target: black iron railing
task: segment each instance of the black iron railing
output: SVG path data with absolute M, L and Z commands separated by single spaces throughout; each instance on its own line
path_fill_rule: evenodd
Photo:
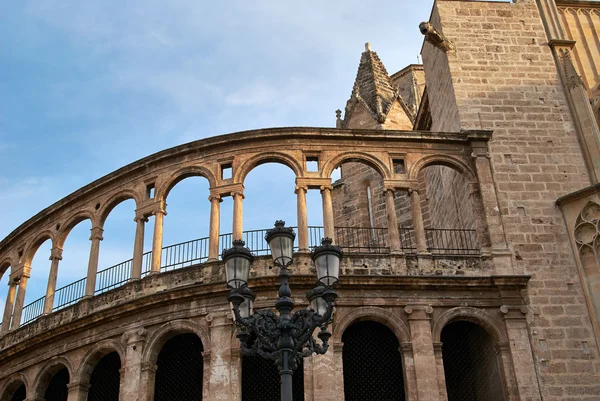
M 470 229 L 425 229 L 425 234 L 427 243 L 428 251 L 433 254 L 456 255 L 480 255 L 480 248 L 478 242 L 476 230 Z
M 346 227 L 335 227 L 334 231 L 335 235 L 335 241 L 346 253 L 389 253 L 389 247 L 387 243 L 387 228 L 368 228 Z
M 334 231 L 336 243 L 347 253 L 360 253 L 383 254 L 389 253 L 388 228 L 335 227 Z M 427 248 L 430 253 L 438 255 L 480 255 L 476 231 L 468 229 L 425 229 Z M 162 251 L 161 271 L 173 270 L 207 261 L 209 250 L 209 239 L 206 237 L 164 247 Z M 132 259 L 97 272 L 95 294 L 99 294 L 118 287 L 130 280 L 132 268 Z M 55 291 L 53 311 L 72 305 L 82 299 L 85 295 L 86 277 Z M 244 231 L 242 239 L 246 242 L 246 246 L 257 256 L 270 254 L 270 248 L 264 238 L 268 229 Z M 400 243 L 403 252 L 409 254 L 416 252 L 416 241 L 413 227 L 399 227 Z M 27 324 L 43 314 L 45 296 L 25 306 L 22 313 L 22 324 Z M 309 249 L 318 246 L 324 234 L 323 226 L 308 226 Z M 219 235 L 219 255 L 224 249 L 232 247 L 232 233 Z M 147 275 L 151 270 L 152 252 L 145 252 L 142 261 L 142 277 Z M 298 237 L 294 248 L 298 250 Z

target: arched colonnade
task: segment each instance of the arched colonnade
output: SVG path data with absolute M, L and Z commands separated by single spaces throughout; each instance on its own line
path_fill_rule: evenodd
M 394 200 L 396 191 L 408 191 L 410 195 L 417 253 L 427 253 L 427 249 L 417 177 L 422 169 L 434 165 L 449 166 L 464 175 L 474 196 L 478 230 L 483 248 L 505 249 L 504 234 L 496 212 L 497 204 L 487 152 L 487 142 L 491 132 L 462 133 L 451 136 L 426 132 L 416 135 L 406 132 L 388 133 L 381 139 L 381 132 L 365 132 L 361 146 L 357 148 L 353 131 L 331 130 L 324 132 L 296 132 L 298 146 L 290 149 L 287 129 L 234 134 L 211 138 L 164 151 L 136 162 L 92 183 L 45 210 L 46 219 L 36 215 L 0 243 L 0 277 L 10 270 L 9 287 L 3 318 L 0 334 L 19 327 L 32 260 L 39 246 L 46 240 L 51 241 L 51 264 L 43 311 L 44 315 L 52 312 L 56 287 L 56 281 L 64 243 L 72 228 L 84 220 L 91 221 L 90 249 L 84 296 L 94 296 L 104 223 L 114 207 L 126 200 L 133 199 L 136 205 L 135 217 L 136 231 L 132 255 L 130 279 L 135 280 L 143 276 L 145 224 L 150 216 L 155 216 L 151 258 L 147 274 L 160 273 L 163 244 L 163 220 L 167 212 L 166 198 L 173 187 L 186 177 L 201 176 L 208 180 L 210 188 L 210 216 L 208 261 L 216 261 L 219 255 L 220 203 L 225 196 L 233 197 L 233 239 L 242 238 L 243 220 L 244 180 L 251 170 L 262 163 L 275 162 L 288 166 L 296 174 L 297 213 L 299 250 L 308 251 L 308 224 L 305 193 L 310 189 L 320 190 L 322 196 L 324 235 L 335 239 L 331 191 L 331 172 L 346 161 L 360 161 L 374 168 L 383 178 L 388 222 L 388 241 L 391 253 L 402 253 Z M 394 173 L 394 164 L 400 157 L 407 168 L 404 173 Z M 307 171 L 307 159 L 318 160 L 318 171 Z M 222 171 L 227 168 L 232 168 L 232 177 L 224 180 Z M 384 143 L 393 151 L 381 150 Z

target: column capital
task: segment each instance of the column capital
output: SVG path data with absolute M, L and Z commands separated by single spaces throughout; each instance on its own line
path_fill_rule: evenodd
M 442 353 L 442 351 L 443 343 L 439 342 L 435 342 L 433 343 L 434 353 L 437 354 L 441 355 Z
M 429 305 L 408 305 L 403 309 L 407 315 L 408 320 L 431 320 L 431 315 L 433 312 L 433 308 Z
M 103 228 L 99 227 L 92 227 L 91 231 L 91 235 L 89 239 L 93 241 L 93 240 L 97 240 L 102 241 L 103 239 L 103 232 L 104 232 Z
M 525 319 L 527 314 L 528 310 L 527 306 L 523 305 L 503 305 L 500 307 L 500 311 L 503 316 L 505 320 L 508 319 Z
M 148 362 L 144 362 L 141 364 L 141 368 L 142 372 L 144 372 L 148 371 L 154 374 L 156 371 L 158 367 L 156 364 Z
M 394 187 L 392 187 L 384 186 L 383 190 L 383 194 L 386 195 L 389 193 L 390 193 L 394 196 L 397 189 Z
M 296 185 L 295 188 L 294 193 L 297 194 L 300 192 L 298 191 L 303 191 L 305 194 L 308 190 L 308 186 L 306 185 Z
M 62 260 L 62 255 L 63 249 L 58 247 L 53 247 L 52 249 L 51 247 L 51 252 L 49 260 Z
M 140 327 L 124 332 L 122 335 L 122 340 L 128 345 L 132 345 L 141 342 L 145 341 L 147 331 L 144 327 Z
M 220 202 L 224 201 L 223 200 L 221 196 L 222 195 L 216 194 L 210 194 L 208 198 L 208 199 L 211 203 L 216 201 L 220 203 Z
M 205 316 L 206 321 L 210 324 L 210 327 L 230 326 L 234 325 L 231 319 L 231 312 L 224 311 L 222 312 L 216 312 L 210 313 Z
M 89 391 L 90 385 L 89 383 L 77 382 L 72 382 L 68 384 L 67 385 L 68 391 L 71 392 L 78 392 L 82 391 L 85 392 Z
M 478 182 L 469 182 L 467 185 L 467 187 L 470 195 L 471 194 L 477 193 L 480 191 L 480 187 Z
M 238 190 L 230 192 L 230 196 L 234 197 L 241 197 L 241 199 L 245 199 L 245 194 L 244 196 L 243 190 Z
M 404 354 L 412 354 L 413 352 L 413 347 L 412 342 L 401 342 L 400 345 L 399 350 Z
M 416 188 L 412 187 L 407 189 L 409 195 L 412 195 L 414 193 L 417 195 L 419 195 L 419 190 Z
M 319 188 L 321 192 L 323 192 L 327 190 L 327 191 L 331 191 L 333 188 L 333 186 L 331 185 L 321 185 Z
M 138 223 L 140 221 L 145 223 L 149 221 L 149 220 L 148 216 L 136 210 L 136 213 L 134 218 L 134 222 Z

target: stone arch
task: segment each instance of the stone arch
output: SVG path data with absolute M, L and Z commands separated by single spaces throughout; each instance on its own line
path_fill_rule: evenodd
M 89 219 L 93 227 L 99 226 L 97 223 L 97 219 L 95 215 L 89 211 L 83 210 L 68 219 L 66 224 L 63 225 L 59 234 L 56 238 L 54 246 L 62 249 L 67 238 L 72 229 L 81 222 Z
M 147 343 L 147 345 L 142 356 L 142 362 L 155 365 L 157 361 L 158 355 L 166 342 L 173 337 L 179 334 L 192 333 L 197 335 L 201 340 L 205 352 L 210 351 L 210 337 L 208 328 L 200 324 L 190 320 L 175 320 L 164 324 L 155 332 Z
M 92 373 L 95 367 L 102 358 L 110 353 L 114 352 L 118 353 L 119 357 L 123 363 L 125 354 L 122 344 L 118 340 L 112 339 L 107 339 L 96 344 L 87 351 L 72 379 L 73 382 L 79 382 L 87 384 L 89 383 Z
M 235 170 L 233 177 L 233 182 L 239 183 L 243 183 L 249 173 L 256 167 L 262 164 L 273 162 L 274 163 L 282 164 L 290 168 L 298 178 L 303 175 L 303 169 L 301 164 L 294 156 L 280 152 L 264 152 L 259 154 L 255 155 L 243 162 Z
M 441 342 L 441 334 L 444 327 L 448 324 L 455 321 L 468 321 L 477 324 L 487 331 L 497 344 L 504 344 L 508 342 L 508 337 L 506 332 L 500 323 L 484 310 L 472 307 L 456 307 L 445 312 L 434 322 L 432 333 L 433 342 L 437 343 Z
M 8 256 L 1 260 L 0 261 L 0 279 L 2 279 L 2 278 L 6 272 L 14 266 L 14 264 L 11 257 Z
M 453 169 L 466 176 L 468 182 L 478 182 L 476 175 L 470 166 L 462 160 L 453 156 L 441 155 L 428 155 L 419 159 L 409 167 L 408 175 L 410 180 L 417 180 L 420 172 L 426 167 L 434 165 L 442 165 Z
M 177 183 L 187 178 L 195 176 L 200 176 L 207 179 L 211 188 L 215 187 L 217 182 L 215 175 L 211 170 L 203 166 L 189 166 L 178 170 L 165 178 L 163 182 L 156 190 L 155 199 L 161 201 L 165 202 L 169 193 Z
M 401 344 L 411 342 L 410 333 L 407 326 L 401 318 L 380 307 L 367 306 L 355 309 L 342 317 L 339 322 L 335 322 L 333 338 L 332 342 L 341 342 L 342 336 L 346 329 L 354 323 L 361 321 L 370 320 L 383 324 L 392 330 Z
M 329 178 L 335 169 L 345 162 L 357 162 L 364 163 L 375 169 L 383 179 L 391 179 L 392 175 L 388 166 L 384 161 L 377 157 L 365 152 L 346 152 L 337 155 L 325 162 L 322 169 L 322 177 Z
M 138 208 L 141 202 L 141 197 L 136 191 L 132 190 L 126 189 L 112 196 L 104 205 L 98 213 L 99 217 L 99 222 L 100 226 L 104 226 L 106 220 L 114 208 L 121 203 L 130 199 L 133 199 L 136 205 L 136 209 Z
M 69 374 L 69 381 L 73 383 L 73 374 L 74 370 L 71 362 L 66 357 L 60 356 L 55 356 L 46 362 L 40 369 L 33 383 L 32 388 L 34 392 L 31 397 L 44 398 L 44 394 L 48 385 L 54 374 L 64 368 L 66 368 Z
M 33 259 L 39 248 L 43 243 L 49 239 L 51 242 L 52 247 L 54 247 L 56 242 L 55 239 L 55 235 L 52 231 L 48 230 L 44 230 L 44 231 L 40 233 L 31 241 L 27 247 L 27 251 L 25 253 L 24 266 L 30 266 Z
M 29 398 L 29 393 L 30 389 L 26 375 L 21 372 L 17 372 L 9 377 L 5 385 L 0 388 L 0 401 L 10 401 L 13 393 L 22 385 L 25 385 L 26 393 Z

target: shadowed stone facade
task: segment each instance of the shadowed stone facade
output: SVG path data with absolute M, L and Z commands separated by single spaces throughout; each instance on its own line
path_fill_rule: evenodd
M 343 117 L 339 110 L 335 128 L 281 128 L 240 132 L 189 143 L 146 157 L 93 182 L 38 213 L 0 242 L 0 275 L 9 274 L 9 288 L 0 334 L 0 401 L 17 399 L 42 400 L 66 368 L 69 383 L 62 383 L 68 401 L 83 401 L 91 397 L 96 369 L 107 355 L 118 354 L 119 400 L 152 401 L 165 392 L 165 349 L 191 338 L 201 373 L 196 388 L 204 400 L 243 400 L 243 361 L 226 294 L 223 264 L 219 259 L 220 233 L 231 232 L 234 239 L 244 238 L 243 219 L 244 179 L 253 168 L 267 161 L 288 165 L 296 174 L 297 214 L 297 251 L 292 269 L 295 303 L 300 309 L 308 306 L 302 294 L 314 285 L 314 269 L 307 250 L 315 245 L 307 225 L 306 190 L 319 189 L 323 200 L 323 233 L 345 248 L 329 352 L 324 355 L 305 358 L 302 369 L 305 401 L 341 401 L 358 386 L 346 386 L 347 381 L 373 380 L 344 360 L 344 343 L 359 321 L 383 324 L 391 331 L 398 349 L 402 377 L 386 379 L 402 381 L 403 399 L 413 401 L 472 399 L 527 400 L 596 400 L 600 398 L 599 314 L 600 308 L 600 178 L 598 126 L 594 118 L 594 67 L 599 45 L 591 40 L 598 12 L 594 4 L 577 5 L 586 12 L 570 12 L 577 3 L 523 0 L 512 3 L 437 0 L 428 21 L 421 25 L 423 66 L 411 65 L 390 77 L 378 55 L 368 45 L 362 54 L 354 86 Z M 180 181 L 189 176 L 202 176 L 209 182 L 211 215 L 205 254 L 165 271 L 162 225 L 168 192 Z M 113 208 L 125 199 L 135 200 L 136 236 L 124 283 L 96 290 L 104 222 Z M 55 288 L 65 239 L 75 225 L 88 218 L 92 223 L 88 272 L 69 305 L 55 306 L 65 290 Z M 34 254 L 46 239 L 52 240 L 47 295 L 34 305 L 23 305 Z M 254 309 L 273 307 L 277 278 L 270 256 L 258 256 L 253 264 L 250 284 L 258 295 Z M 482 377 L 465 384 L 444 369 L 459 369 L 465 362 L 476 365 Z M 233 197 L 233 227 L 219 227 L 221 199 Z M 467 353 L 457 338 L 479 347 L 483 360 Z M 153 236 L 152 253 L 143 254 L 144 236 Z M 342 178 L 334 183 L 329 177 L 340 166 Z M 146 232 L 145 223 L 154 217 L 154 232 Z M 317 172 L 307 169 L 308 161 L 317 161 Z M 232 178 L 224 178 L 223 169 L 232 168 Z

